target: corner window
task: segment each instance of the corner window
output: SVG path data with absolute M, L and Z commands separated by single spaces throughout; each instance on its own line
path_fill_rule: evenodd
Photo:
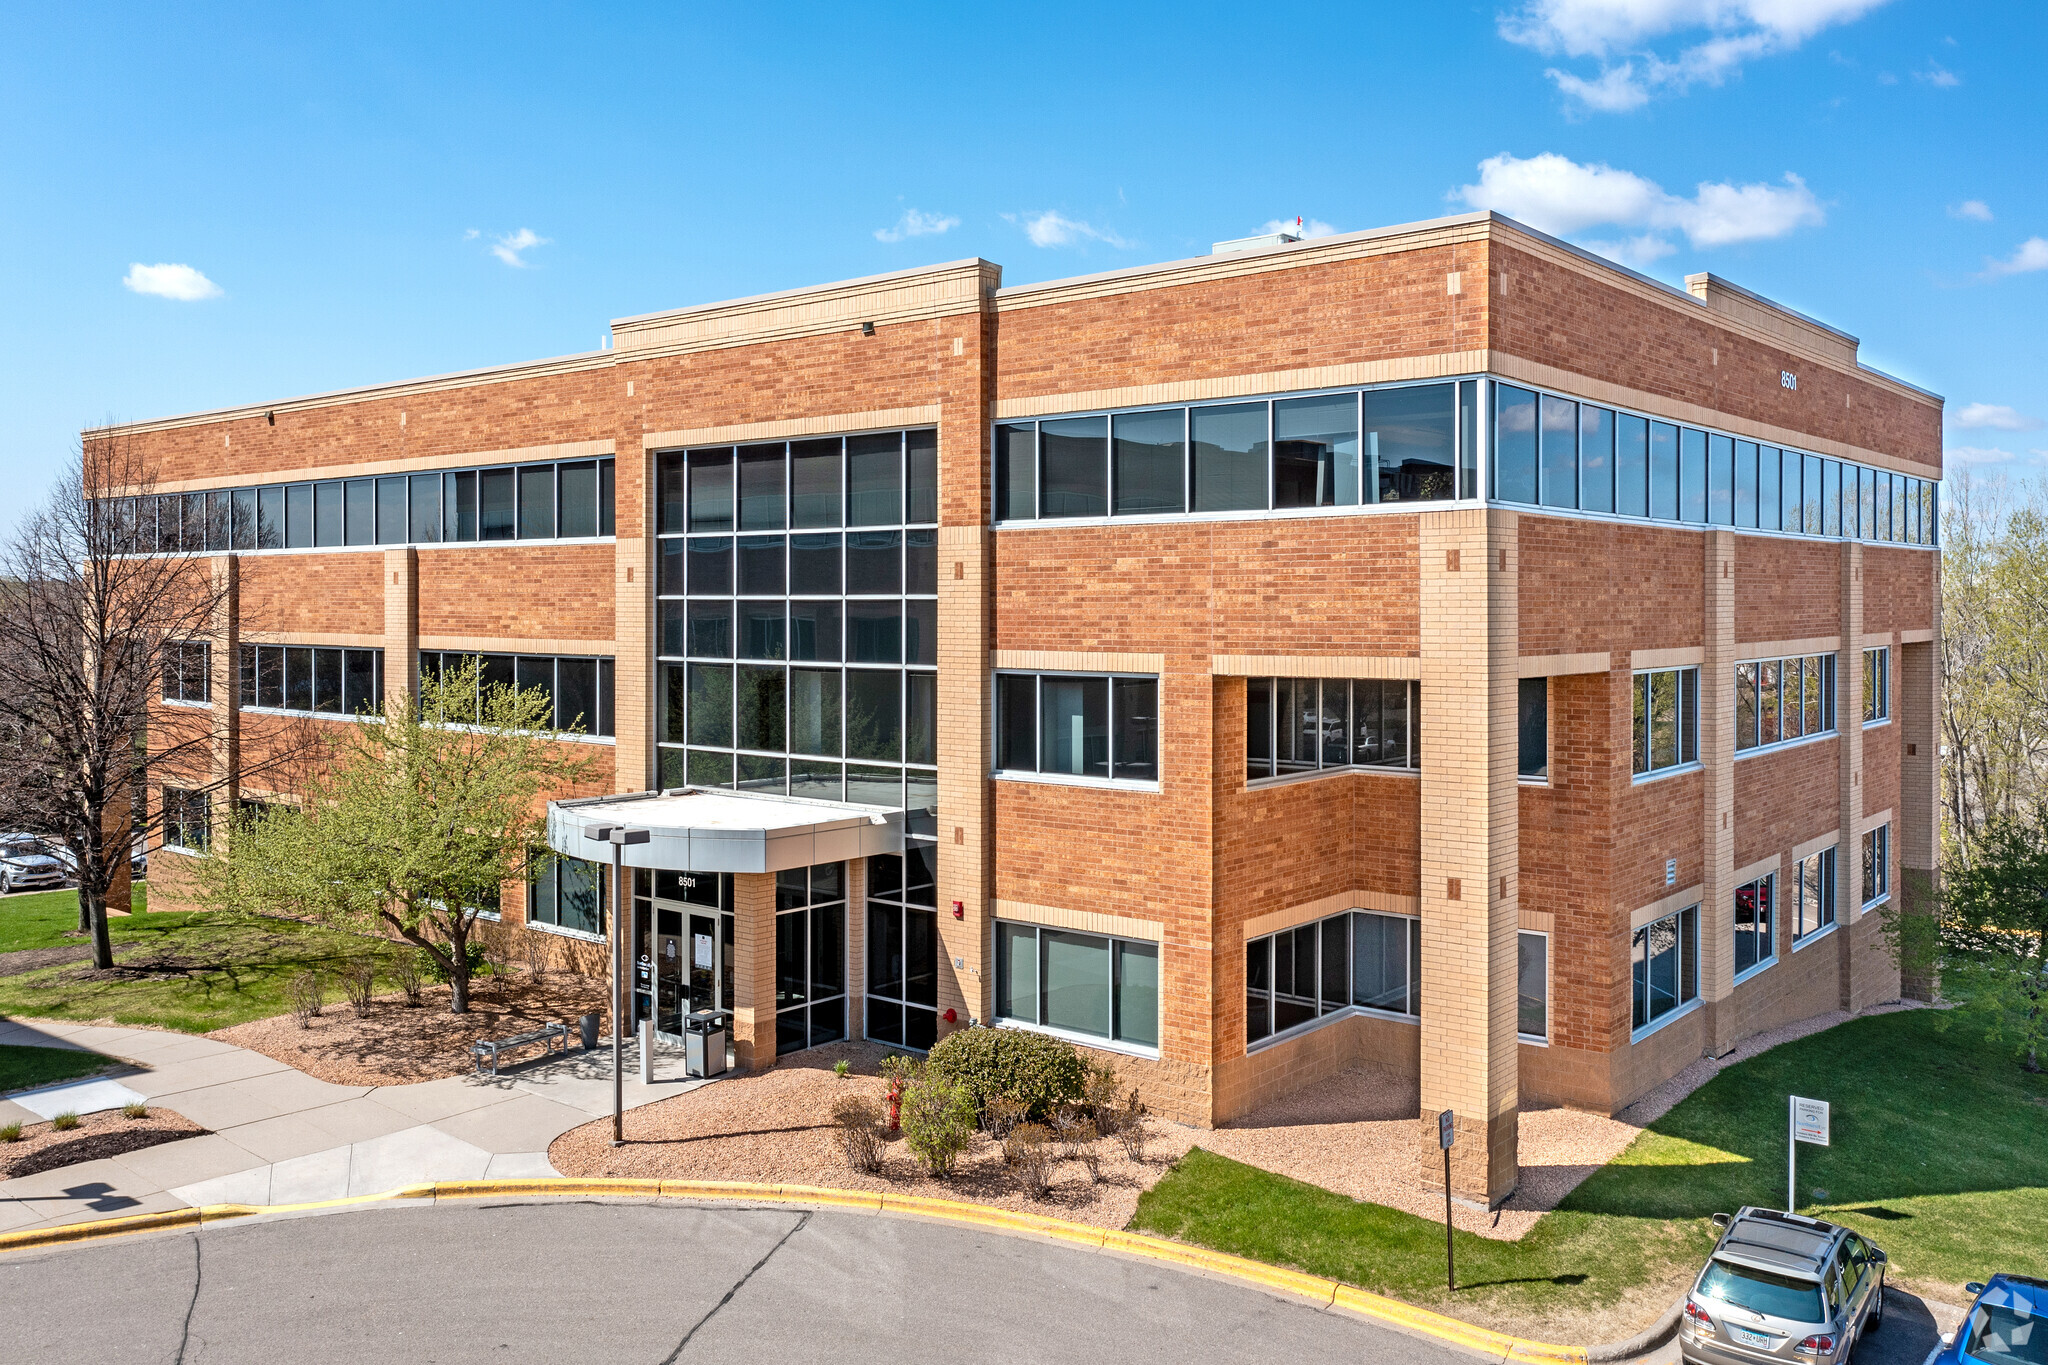
M 1867 909 L 1885 900 L 1889 895 L 1889 827 L 1888 822 L 1865 832 L 1862 838 L 1862 855 L 1861 904 Z
M 1889 719 L 1889 647 L 1879 647 L 1863 650 L 1863 720 L 1866 725 Z
M 1791 915 L 1792 938 L 1795 944 L 1813 934 L 1834 924 L 1836 920 L 1835 900 L 1836 848 L 1826 848 L 1798 861 L 1795 867 L 1794 883 L 1789 892 L 1791 899 L 1788 909 Z
M 847 863 L 835 862 L 777 872 L 776 884 L 776 1046 L 778 1055 L 841 1040 L 846 1036 L 847 941 L 846 936 Z
M 600 937 L 604 934 L 609 890 L 606 869 L 599 863 L 547 854 L 541 872 L 527 885 L 526 922 L 548 925 L 581 935 Z
M 1633 772 L 1637 778 L 1697 763 L 1697 668 L 1685 668 L 1637 672 L 1633 677 Z
M 996 677 L 996 771 L 1139 782 L 1157 782 L 1159 773 L 1159 724 L 1157 676 L 1000 673 Z
M 1776 880 L 1774 873 L 1737 887 L 1734 896 L 1734 972 L 1738 980 L 1746 973 L 1773 960 L 1775 956 L 1774 919 Z
M 1420 921 L 1413 917 L 1361 911 L 1351 911 L 1247 941 L 1246 969 L 1246 1046 L 1303 1028 L 1321 1019 L 1356 1010 L 1369 1010 L 1414 1017 L 1419 1014 Z
M 206 792 L 166 787 L 162 789 L 162 845 L 193 853 L 206 853 L 210 847 L 210 798 Z
M 1547 747 L 1547 697 L 1549 680 L 1545 678 L 1527 678 L 1519 680 L 1518 697 L 1518 777 L 1546 782 L 1548 778 Z
M 1159 1039 L 1159 944 L 1010 922 L 996 924 L 997 976 L 996 1013 L 1001 1019 L 1087 1039 L 1102 1039 L 1148 1048 L 1157 1047 Z
M 1747 661 L 1735 665 L 1735 749 L 1740 752 L 1786 743 L 1834 731 L 1836 727 L 1835 697 L 1836 655 L 1828 654 Z
M 1632 970 L 1633 1028 L 1641 1031 L 1697 998 L 1698 990 L 1697 942 L 1698 906 L 1692 906 L 1634 930 L 1631 947 Z
M 1519 1036 L 1526 1041 L 1548 1041 L 1548 935 L 1541 932 L 1522 931 L 1518 933 L 1518 959 L 1517 982 L 1518 1004 L 1517 1027 Z
M 938 934 L 936 904 L 936 845 L 912 841 L 903 854 L 870 855 L 866 865 L 867 928 L 866 1035 L 871 1040 L 927 1051 L 937 1038 Z
M 163 646 L 162 667 L 163 671 L 162 700 L 205 703 L 210 701 L 210 643 L 203 641 L 188 642 L 168 642 Z
M 1246 769 L 1248 782 L 1317 771 L 1350 768 L 1419 768 L 1419 683 L 1399 680 L 1288 678 L 1251 678 L 1246 681 Z

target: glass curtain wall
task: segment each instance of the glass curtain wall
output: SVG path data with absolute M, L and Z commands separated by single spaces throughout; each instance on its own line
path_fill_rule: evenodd
M 837 1041 L 846 1037 L 847 953 L 846 920 L 847 864 L 837 862 L 777 872 L 776 957 L 777 1055 Z
M 936 1039 L 938 963 L 938 937 L 936 903 L 936 844 L 913 841 L 902 855 L 875 855 L 867 860 L 866 954 L 866 1037 L 923 1051 Z

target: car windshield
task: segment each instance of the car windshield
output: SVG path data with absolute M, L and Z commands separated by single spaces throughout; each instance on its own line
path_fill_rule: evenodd
M 2048 1314 L 2033 1312 L 2016 1298 L 2008 1296 L 2003 1303 L 1980 1302 L 1969 1318 L 1964 1349 L 1969 1355 L 1985 1361 L 2012 1362 L 2016 1365 L 2048 1365 Z
M 1821 1306 L 1820 1288 L 1816 1282 L 1717 1260 L 1709 1262 L 1700 1284 L 1700 1292 L 1729 1305 L 1767 1316 L 1803 1323 L 1819 1323 L 1827 1320 Z
M 34 839 L 16 839 L 0 843 L 0 857 L 19 858 L 38 855 L 42 850 Z

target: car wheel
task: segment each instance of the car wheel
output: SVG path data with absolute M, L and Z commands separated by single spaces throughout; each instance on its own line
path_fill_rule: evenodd
M 1866 1322 L 1866 1331 L 1876 1331 L 1881 1325 L 1883 1320 L 1885 1279 L 1882 1270 L 1872 1306 Z
M 6 895 L 12 893 L 11 879 L 10 875 L 4 871 L 0 871 L 0 895 Z

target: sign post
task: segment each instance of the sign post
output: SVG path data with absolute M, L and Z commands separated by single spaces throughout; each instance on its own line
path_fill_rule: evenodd
M 1455 1292 L 1455 1275 L 1452 1212 L 1451 1173 L 1451 1149 L 1455 1140 L 1454 1111 L 1447 1109 L 1438 1114 L 1439 1142 L 1444 1162 L 1447 1291 Z
M 623 1146 L 622 1122 L 623 1104 L 623 1041 L 627 1018 L 631 1012 L 624 963 L 630 959 L 630 900 L 625 894 L 623 872 L 623 847 L 650 842 L 650 830 L 601 825 L 586 830 L 585 838 L 612 845 L 612 890 L 609 914 L 611 1010 L 612 1014 L 613 1126 L 612 1147 Z
M 1802 1142 L 1826 1147 L 1830 1145 L 1830 1109 L 1827 1101 L 1794 1096 L 1790 1096 L 1790 1134 L 1788 1142 L 1788 1187 L 1787 1212 L 1796 1212 L 1796 1147 Z

